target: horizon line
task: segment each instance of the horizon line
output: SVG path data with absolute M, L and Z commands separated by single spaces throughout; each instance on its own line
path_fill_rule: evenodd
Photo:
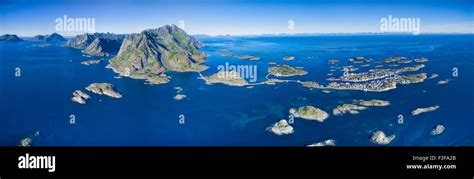
M 417 36 L 410 32 L 308 32 L 306 33 L 271 33 L 265 34 L 267 33 L 259 34 L 224 34 L 212 35 L 199 33 L 193 34 L 189 34 L 187 35 L 196 36 L 220 37 L 245 36 L 293 36 L 316 35 L 412 35 Z M 85 32 L 80 34 L 74 35 L 63 35 L 59 32 L 54 32 L 47 34 L 39 34 L 31 36 L 26 36 L 10 33 L 0 34 L 1 35 L 16 35 L 23 38 L 31 38 L 40 35 L 50 35 L 56 33 L 64 37 L 74 37 L 79 35 L 99 33 L 108 33 L 120 35 L 126 35 L 135 34 L 138 32 L 132 33 L 124 33 L 102 32 Z M 470 35 L 474 34 L 474 32 L 421 32 L 416 35 L 432 35 L 436 34 L 445 35 Z

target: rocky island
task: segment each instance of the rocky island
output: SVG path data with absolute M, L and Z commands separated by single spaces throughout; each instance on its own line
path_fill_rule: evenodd
M 106 95 L 113 98 L 122 98 L 122 95 L 114 90 L 113 85 L 109 83 L 93 83 L 86 87 L 87 90 L 100 95 Z
M 85 93 L 80 90 L 75 90 L 73 93 L 73 98 L 72 96 L 71 100 L 80 104 L 85 104 L 87 100 L 91 98 L 88 94 Z
M 440 75 L 436 74 L 432 74 L 428 79 L 432 79 L 438 77 Z
M 429 60 L 426 58 L 421 58 L 413 60 L 418 63 L 428 62 L 427 61 Z
M 309 147 L 318 147 L 331 146 L 335 146 L 336 144 L 335 145 L 335 140 L 331 139 L 330 139 L 320 142 L 308 145 L 306 146 Z
M 293 60 L 296 58 L 293 56 L 286 56 L 282 58 L 283 60 L 288 61 Z
M 282 119 L 278 122 L 277 122 L 271 126 L 267 128 L 267 130 L 279 136 L 282 135 L 292 134 L 294 131 L 293 127 L 290 125 L 288 123 L 285 119 Z
M 395 140 L 395 135 L 386 136 L 386 134 L 382 131 L 379 130 L 372 134 L 371 141 L 376 144 L 382 145 L 386 145 L 390 143 L 394 138 Z
M 97 64 L 101 62 L 101 60 L 87 60 L 89 61 L 85 61 L 81 62 L 81 64 L 86 65 Z
M 327 119 L 329 115 L 324 111 L 320 109 L 313 106 L 303 106 L 297 109 L 295 108 L 291 108 L 289 111 L 290 114 L 297 118 L 301 118 L 309 120 L 315 120 L 321 122 L 322 122 Z
M 203 76 L 202 79 L 204 79 L 207 85 L 208 84 L 220 83 L 225 84 L 231 86 L 244 86 L 248 84 L 246 80 L 240 77 L 240 76 L 237 72 L 233 71 L 225 72 L 226 71 L 221 71 L 219 72 L 214 74 L 210 76 Z
M 432 129 L 431 134 L 432 135 L 439 135 L 444 132 L 445 128 L 443 125 L 436 125 L 434 129 Z
M 183 30 L 174 25 L 167 25 L 156 29 L 151 29 L 145 30 L 140 33 L 127 36 L 123 41 L 117 56 L 110 60 L 108 67 L 122 76 L 125 76 L 136 79 L 148 79 L 159 75 L 163 75 L 165 71 L 188 72 L 199 72 L 207 69 L 206 66 L 201 65 L 205 60 L 206 54 L 198 50 L 202 45 L 201 43 L 196 40 L 191 36 L 187 35 Z
M 374 99 L 372 100 L 367 100 L 369 101 L 363 100 L 353 100 L 353 103 L 356 104 L 364 106 L 386 106 L 390 105 L 390 102 L 388 101 Z
M 424 113 L 434 111 L 438 109 L 440 107 L 436 105 L 437 106 L 433 106 L 424 108 L 417 108 L 410 113 L 414 116 L 417 115 L 418 115 L 422 113 Z
M 176 100 L 181 100 L 187 97 L 187 96 L 182 94 L 178 94 L 173 98 Z
M 299 76 L 306 75 L 307 73 L 306 71 L 297 69 L 287 65 L 284 65 L 280 66 L 272 67 L 268 68 L 268 72 L 273 75 L 278 77 L 282 77 Z
M 32 142 L 32 138 L 31 137 L 27 137 L 23 139 L 20 141 L 20 142 L 19 146 L 24 147 L 30 147 Z
M 235 58 L 242 59 L 246 59 L 254 61 L 257 61 L 261 59 L 260 57 L 256 57 L 251 55 L 241 55 L 239 56 L 235 56 Z
M 333 115 L 338 116 L 342 115 L 346 113 L 355 114 L 360 114 L 358 113 L 360 112 L 358 111 L 368 109 L 365 107 L 352 104 L 342 104 L 344 105 L 340 105 L 333 109 Z
M 441 80 L 437 82 L 438 85 L 442 85 L 450 83 L 448 82 L 452 80 L 451 79 L 447 79 L 445 80 Z

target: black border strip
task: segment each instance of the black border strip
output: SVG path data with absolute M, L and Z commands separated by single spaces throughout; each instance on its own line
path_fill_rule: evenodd
M 474 176 L 474 147 L 322 147 L 318 148 L 300 147 L 32 147 L 28 148 L 16 147 L 0 147 L 0 177 L 4 179 L 10 176 L 102 176 L 185 175 L 265 175 L 292 176 L 290 175 L 332 176 L 467 176 L 471 178 Z M 41 156 L 56 156 L 56 170 L 53 174 L 44 169 L 18 169 L 18 157 L 27 154 Z M 433 164 L 456 165 L 456 170 L 406 170 L 406 164 L 425 164 L 428 163 Z M 455 156 L 457 160 L 431 161 L 424 162 L 413 160 L 413 156 Z

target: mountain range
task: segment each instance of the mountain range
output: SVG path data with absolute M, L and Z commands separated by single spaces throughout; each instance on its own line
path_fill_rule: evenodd
M 34 38 L 32 38 L 28 40 L 37 41 L 42 41 L 49 42 L 53 41 L 56 42 L 60 42 L 67 41 L 67 39 L 66 39 L 62 36 L 57 33 L 53 33 L 50 35 L 39 35 L 32 37 Z

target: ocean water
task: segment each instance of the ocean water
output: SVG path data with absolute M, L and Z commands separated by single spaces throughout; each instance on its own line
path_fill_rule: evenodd
M 439 77 L 416 84 L 398 85 L 397 89 L 384 92 L 374 92 L 333 90 L 328 94 L 293 83 L 282 83 L 275 85 L 260 85 L 250 89 L 219 84 L 208 85 L 195 73 L 167 72 L 173 78 L 169 84 L 150 86 L 143 81 L 126 78 L 117 79 L 115 73 L 105 67 L 110 57 L 104 58 L 83 56 L 79 50 L 63 47 L 59 44 L 43 47 L 35 46 L 45 42 L 1 42 L 0 48 L 0 146 L 16 146 L 22 138 L 33 137 L 33 146 L 303 146 L 333 138 L 338 146 L 377 146 L 370 142 L 371 134 L 378 129 L 397 136 L 388 146 L 474 146 L 473 94 L 474 86 L 474 35 L 401 35 L 379 36 L 362 35 L 358 36 L 303 36 L 199 38 L 207 45 L 200 49 L 210 54 L 205 65 L 210 66 L 202 75 L 209 75 L 218 71 L 218 66 L 227 63 L 234 65 L 255 65 L 257 69 L 257 82 L 264 81 L 270 61 L 303 68 L 309 73 L 305 76 L 284 78 L 316 81 L 327 85 L 328 72 L 338 76 L 343 72 L 331 72 L 327 60 L 336 59 L 340 61 L 339 66 L 345 65 L 347 58 L 358 56 L 375 59 L 381 59 L 393 56 L 405 56 L 411 59 L 425 57 L 430 59 L 420 71 L 429 74 L 438 73 Z M 295 131 L 292 135 L 279 136 L 264 130 L 281 119 L 287 119 L 289 108 L 311 105 L 329 112 L 331 116 L 324 122 L 310 121 L 296 118 L 293 126 Z M 110 82 L 124 98 L 117 99 L 89 93 L 93 97 L 84 106 L 71 101 L 72 92 L 77 89 L 84 91 L 86 86 L 95 82 Z M 356 115 L 332 116 L 332 109 L 343 103 L 349 103 L 354 99 L 379 99 L 391 101 L 391 105 L 386 107 L 370 107 Z M 248 54 L 262 58 L 259 62 L 222 56 L 220 50 L 226 50 L 237 55 Z M 439 110 L 411 117 L 410 111 L 418 107 L 425 107 L 439 105 Z M 443 134 L 431 137 L 430 132 L 438 123 L 447 127 Z M 173 100 L 178 86 L 184 89 L 181 93 L 188 96 L 183 100 Z M 101 59 L 101 64 L 86 66 L 79 63 L 91 59 Z M 294 61 L 284 61 L 280 59 L 288 55 L 296 56 Z M 453 79 L 447 85 L 437 85 L 438 80 Z M 404 124 L 397 124 L 397 115 L 404 115 Z M 460 73 L 456 78 L 452 76 L 453 68 L 457 68 Z M 17 66 L 21 69 L 21 77 L 15 76 Z M 72 114 L 75 118 L 75 124 L 68 123 Z M 185 123 L 179 124 L 180 115 L 184 115 Z M 375 66 L 361 67 L 359 73 Z M 32 136 L 36 131 L 40 132 L 40 136 Z M 414 62 L 405 66 L 413 66 Z

